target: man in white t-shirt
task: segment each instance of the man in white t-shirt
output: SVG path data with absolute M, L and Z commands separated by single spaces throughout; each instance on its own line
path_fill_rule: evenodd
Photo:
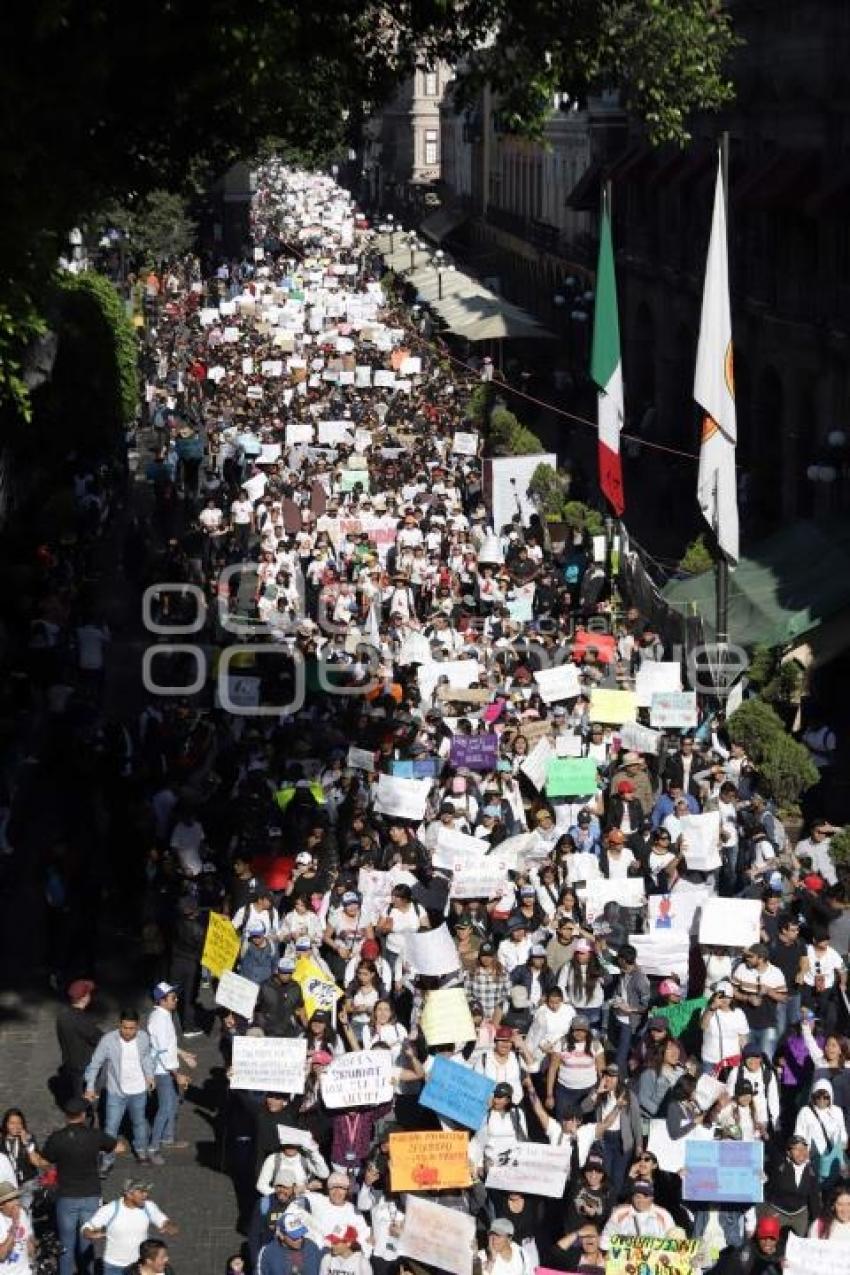
M 106 1239 L 102 1268 L 103 1275 L 120 1275 L 129 1265 L 138 1260 L 140 1244 L 149 1237 L 150 1226 L 163 1233 L 173 1235 L 179 1230 L 149 1197 L 151 1183 L 131 1178 L 124 1183 L 122 1198 L 103 1204 L 83 1226 L 82 1233 L 88 1239 Z
M 35 1253 L 35 1244 L 31 1219 L 26 1209 L 21 1205 L 19 1188 L 12 1180 L 0 1181 L 0 1272 L 18 1275 L 31 1275 Z
M 230 510 L 231 521 L 233 525 L 237 550 L 243 553 L 247 552 L 251 533 L 254 523 L 254 517 L 253 502 L 246 496 L 238 498 L 232 502 Z
M 149 1016 L 147 1024 L 154 1064 L 154 1074 L 157 1096 L 157 1111 L 152 1123 L 149 1156 L 152 1163 L 159 1165 L 165 1163 L 159 1152 L 162 1145 L 172 1148 L 185 1148 L 190 1144 L 176 1142 L 176 1126 L 179 1107 L 178 1092 L 189 1084 L 189 1076 L 179 1070 L 181 1061 L 192 1069 L 198 1064 L 195 1055 L 178 1048 L 173 1016 L 178 1004 L 178 988 L 172 984 L 160 981 L 153 990 L 154 1007 Z

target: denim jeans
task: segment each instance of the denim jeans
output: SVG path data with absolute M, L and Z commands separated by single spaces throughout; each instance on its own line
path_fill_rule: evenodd
M 791 994 L 785 1002 L 777 1002 L 776 1010 L 777 1014 L 777 1027 L 778 1039 L 782 1038 L 788 1029 L 800 1021 L 801 1015 L 801 993 L 797 992 Z
M 777 1027 L 768 1027 L 760 1029 L 750 1029 L 747 1043 L 756 1046 L 772 1061 L 777 1044 L 779 1035 Z
M 96 1197 L 59 1197 L 56 1202 L 56 1220 L 58 1239 L 63 1249 L 59 1259 L 59 1275 L 73 1275 L 77 1265 L 77 1252 L 79 1239 L 79 1262 L 80 1270 L 87 1273 L 91 1271 L 94 1255 L 93 1245 L 91 1241 L 79 1237 L 79 1231 L 83 1224 L 90 1219 L 100 1206 L 100 1198 Z
M 179 1104 L 178 1093 L 173 1077 L 170 1073 L 163 1075 L 156 1075 L 157 1110 L 152 1123 L 150 1142 L 150 1150 L 157 1150 L 164 1143 L 174 1142 Z
M 124 1095 L 106 1091 L 105 1132 L 117 1138 L 125 1113 L 129 1114 L 132 1127 L 132 1136 L 133 1148 L 138 1156 L 146 1155 L 148 1147 L 148 1126 L 145 1117 L 145 1111 L 147 1100 L 147 1091 L 140 1094 Z M 114 1154 L 106 1158 L 106 1163 L 111 1164 L 114 1160 Z

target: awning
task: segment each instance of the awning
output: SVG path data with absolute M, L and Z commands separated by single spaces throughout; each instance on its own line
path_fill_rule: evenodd
M 566 206 L 578 211 L 595 211 L 599 209 L 601 192 L 602 166 L 595 160 L 589 166 L 566 199 Z
M 421 233 L 433 243 L 439 245 L 455 230 L 468 219 L 468 212 L 463 208 L 456 206 L 441 208 L 423 220 L 420 227 Z

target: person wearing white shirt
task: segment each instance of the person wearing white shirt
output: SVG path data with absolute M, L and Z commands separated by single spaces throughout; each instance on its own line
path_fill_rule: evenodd
M 531 1275 L 525 1252 L 513 1239 L 514 1231 L 513 1223 L 507 1218 L 501 1217 L 495 1219 L 490 1225 L 489 1230 L 487 1248 L 479 1251 L 479 1261 L 483 1275 Z
M 125 1183 L 122 1198 L 103 1204 L 83 1226 L 82 1233 L 87 1239 L 106 1238 L 102 1268 L 103 1275 L 121 1275 L 124 1270 L 138 1259 L 140 1244 L 148 1238 L 150 1227 L 166 1234 L 176 1234 L 178 1229 L 155 1203 L 149 1199 L 150 1183 L 131 1178 Z
M 198 1065 L 195 1056 L 178 1048 L 173 1015 L 178 1003 L 178 987 L 161 981 L 153 990 L 154 1008 L 149 1015 L 147 1027 L 154 1065 L 154 1075 L 157 1097 L 157 1110 L 152 1123 L 149 1156 L 152 1163 L 159 1165 L 165 1163 L 159 1151 L 162 1146 L 185 1148 L 189 1144 L 175 1142 L 179 1103 L 178 1092 L 189 1084 L 189 1077 L 179 1070 L 181 1059 L 190 1069 Z
M 632 1196 L 630 1203 L 620 1205 L 613 1210 L 603 1230 L 600 1240 L 600 1247 L 606 1249 L 610 1246 L 611 1236 L 624 1236 L 662 1238 L 674 1227 L 674 1220 L 667 1210 L 654 1203 L 654 1191 L 651 1183 L 639 1180 L 634 1182 L 631 1188 Z
M 367 1258 L 371 1255 L 372 1249 L 369 1227 L 367 1221 L 348 1198 L 350 1183 L 347 1174 L 335 1172 L 330 1174 L 327 1184 L 327 1195 L 308 1190 L 305 1195 L 311 1212 L 305 1218 L 319 1244 L 324 1247 L 328 1235 L 344 1232 L 347 1227 L 354 1227 L 362 1249 Z
M 532 939 L 529 935 L 523 921 L 517 917 L 509 919 L 507 926 L 509 936 L 500 943 L 497 952 L 498 959 L 506 973 L 510 975 L 514 969 L 528 961 L 532 946 Z
M 701 1056 L 703 1073 L 712 1072 L 723 1059 L 738 1059 L 748 1038 L 749 1026 L 745 1015 L 741 1009 L 733 1006 L 733 990 L 731 984 L 725 981 L 718 984 L 701 1018 L 702 1038 Z
M 14 1275 L 30 1275 L 33 1269 L 35 1254 L 34 1232 L 30 1215 L 20 1202 L 20 1193 L 15 1185 L 15 1178 L 13 1173 L 10 1178 L 0 1180 L 0 1271 L 14 1273 Z

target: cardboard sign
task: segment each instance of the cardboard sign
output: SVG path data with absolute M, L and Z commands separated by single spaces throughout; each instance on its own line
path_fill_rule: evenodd
M 266 1092 L 303 1093 L 306 1073 L 306 1038 L 295 1038 L 236 1036 L 232 1043 L 232 1068 L 230 1078 L 230 1085 L 232 1089 Z
M 495 770 L 498 761 L 499 739 L 494 732 L 475 735 L 455 735 L 451 742 L 450 761 L 451 765 L 457 768 L 463 767 L 485 773 Z
M 556 755 L 552 745 L 546 737 L 541 737 L 520 764 L 520 770 L 540 792 L 546 784 L 549 765 Z
M 258 984 L 227 969 L 222 974 L 217 985 L 215 995 L 215 1003 L 227 1008 L 246 1020 L 252 1021 L 259 991 Z
M 240 938 L 228 917 L 214 912 L 210 912 L 201 963 L 215 977 L 220 978 L 224 972 L 233 968 L 240 950 Z
M 633 751 L 652 755 L 656 755 L 660 752 L 662 733 L 633 722 L 625 722 L 620 726 L 619 733 L 622 751 Z
M 681 729 L 688 730 L 696 728 L 698 722 L 696 693 L 691 691 L 683 692 L 671 692 L 657 692 L 653 694 L 650 709 L 650 719 L 653 726 L 663 729 Z
M 476 1223 L 475 1216 L 410 1195 L 406 1201 L 403 1227 L 398 1248 L 401 1255 L 426 1263 L 428 1267 L 435 1267 L 452 1275 L 472 1275 Z
M 551 669 L 535 671 L 534 678 L 539 688 L 541 698 L 547 705 L 553 703 L 577 697 L 581 692 L 577 667 L 570 663 Z
M 730 1202 L 751 1204 L 763 1202 L 763 1142 L 726 1139 L 706 1141 L 686 1140 L 682 1200 L 716 1203 Z
M 439 1115 L 475 1130 L 479 1128 L 485 1119 L 496 1083 L 469 1067 L 438 1055 L 434 1059 L 427 1082 L 418 1099 L 419 1105 L 434 1111 Z
M 436 697 L 438 702 L 452 702 L 470 705 L 487 705 L 493 697 L 493 692 L 486 688 L 457 688 L 441 686 L 437 688 Z
M 677 661 L 664 662 L 651 660 L 644 660 L 638 669 L 635 678 L 635 687 L 636 701 L 639 707 L 650 707 L 654 693 L 672 692 L 676 693 L 682 691 L 681 674 L 681 664 Z
M 585 797 L 594 793 L 598 787 L 597 770 L 598 764 L 594 758 L 554 757 L 549 760 L 547 769 L 546 788 L 547 795 L 554 798 L 568 796 Z
M 717 810 L 697 815 L 687 815 L 680 820 L 683 848 L 688 868 L 697 871 L 712 871 L 721 867 L 720 842 L 720 815 Z
M 453 440 L 452 453 L 458 455 L 463 455 L 473 457 L 477 455 L 479 444 L 479 435 L 475 432 L 455 432 Z
M 426 699 L 432 695 L 435 688 L 441 679 L 446 678 L 449 686 L 453 690 L 469 688 L 473 682 L 481 681 L 482 668 L 476 659 L 463 660 L 437 661 L 419 666 L 417 673 L 417 680 L 421 696 Z
M 591 722 L 616 725 L 635 719 L 637 706 L 634 691 L 592 688 L 589 716 Z
M 784 1275 L 812 1275 L 813 1271 L 820 1275 L 846 1275 L 850 1268 L 850 1243 L 839 1242 L 835 1239 L 801 1238 L 789 1231 L 785 1253 Z
M 699 943 L 706 946 L 731 947 L 744 949 L 760 942 L 760 922 L 762 905 L 760 899 L 739 899 L 710 897 L 702 904 L 699 931 Z
M 632 1275 L 635 1271 L 643 1275 L 692 1275 L 697 1268 L 695 1264 L 700 1241 L 686 1239 L 643 1237 L 636 1238 L 620 1235 L 611 1235 L 606 1255 L 605 1275 Z
M 429 779 L 406 779 L 384 774 L 379 774 L 377 792 L 374 808 L 376 812 L 400 818 L 409 819 L 419 822 L 423 819 L 432 783 Z
M 486 1187 L 494 1190 L 513 1191 L 559 1199 L 563 1197 L 570 1166 L 571 1147 L 527 1142 L 516 1144 L 498 1152 L 487 1174 Z
M 327 1107 L 333 1109 L 345 1107 L 374 1106 L 391 1102 L 393 1098 L 393 1087 L 392 1076 L 393 1062 L 391 1053 L 387 1050 L 363 1050 L 338 1057 L 324 1069 L 320 1081 L 322 1097 Z
M 429 1191 L 452 1188 L 463 1188 L 471 1185 L 469 1158 L 469 1132 L 422 1131 L 390 1134 L 389 1141 L 390 1179 L 392 1192 L 414 1191 Z
M 462 1044 L 476 1039 L 477 1035 L 465 993 L 462 988 L 443 988 L 431 991 L 427 994 L 420 1021 L 420 1026 L 429 1046 L 444 1044 Z
M 408 932 L 403 935 L 405 960 L 417 974 L 432 977 L 440 977 L 458 970 L 460 966 L 460 961 L 455 943 L 444 923 L 436 929 L 412 933 Z

